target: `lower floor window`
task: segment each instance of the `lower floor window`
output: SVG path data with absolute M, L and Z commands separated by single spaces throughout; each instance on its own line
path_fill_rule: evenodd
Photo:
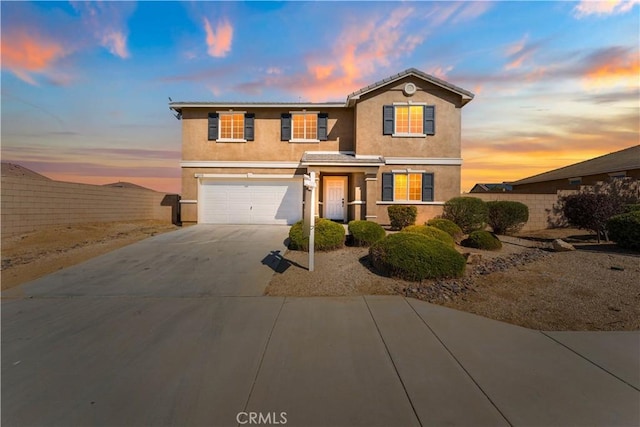
M 417 202 L 430 202 L 434 200 L 434 184 L 433 173 L 422 173 L 410 172 L 404 173 L 399 172 L 395 173 L 382 173 L 382 201 Z
M 410 173 L 408 174 L 394 174 L 394 200 L 401 201 L 405 200 L 422 201 L 422 174 L 416 173 Z

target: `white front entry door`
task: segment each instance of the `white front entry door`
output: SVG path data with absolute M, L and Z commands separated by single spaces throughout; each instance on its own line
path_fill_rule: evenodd
M 347 208 L 347 176 L 325 176 L 323 182 L 324 186 L 323 215 L 327 219 L 343 221 L 347 218 L 346 210 Z

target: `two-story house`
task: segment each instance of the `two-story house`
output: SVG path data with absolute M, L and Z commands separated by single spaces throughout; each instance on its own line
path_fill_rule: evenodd
M 363 219 L 388 224 L 387 206 L 396 204 L 415 205 L 418 209 L 418 224 L 442 213 L 443 202 L 460 194 L 461 166 L 461 108 L 475 96 L 468 91 L 412 68 L 363 88 L 347 96 L 346 102 L 310 103 L 244 102 L 172 102 L 168 105 L 182 120 L 182 222 L 237 224 L 291 224 L 303 218 L 303 204 L 315 203 L 318 216 L 338 221 Z M 311 201 L 303 187 L 303 175 L 315 170 L 317 182 L 317 200 Z

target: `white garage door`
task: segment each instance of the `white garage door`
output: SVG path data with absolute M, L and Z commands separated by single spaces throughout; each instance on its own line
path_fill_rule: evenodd
M 203 179 L 200 184 L 199 199 L 199 223 L 222 224 L 275 224 L 290 225 L 302 219 L 302 197 L 303 187 L 301 179 L 286 179 L 270 180 L 248 179 L 241 180 Z

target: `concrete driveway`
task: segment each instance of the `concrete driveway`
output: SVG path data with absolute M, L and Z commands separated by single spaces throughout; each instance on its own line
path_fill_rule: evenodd
M 244 425 L 251 419 L 298 426 L 523 425 L 638 425 L 640 421 L 640 333 L 542 333 L 402 297 L 282 298 L 260 296 L 273 271 L 262 262 L 271 251 L 282 250 L 287 227 L 196 227 L 158 236 L 24 286 L 2 300 L 2 425 L 93 425 L 116 426 L 173 425 Z

